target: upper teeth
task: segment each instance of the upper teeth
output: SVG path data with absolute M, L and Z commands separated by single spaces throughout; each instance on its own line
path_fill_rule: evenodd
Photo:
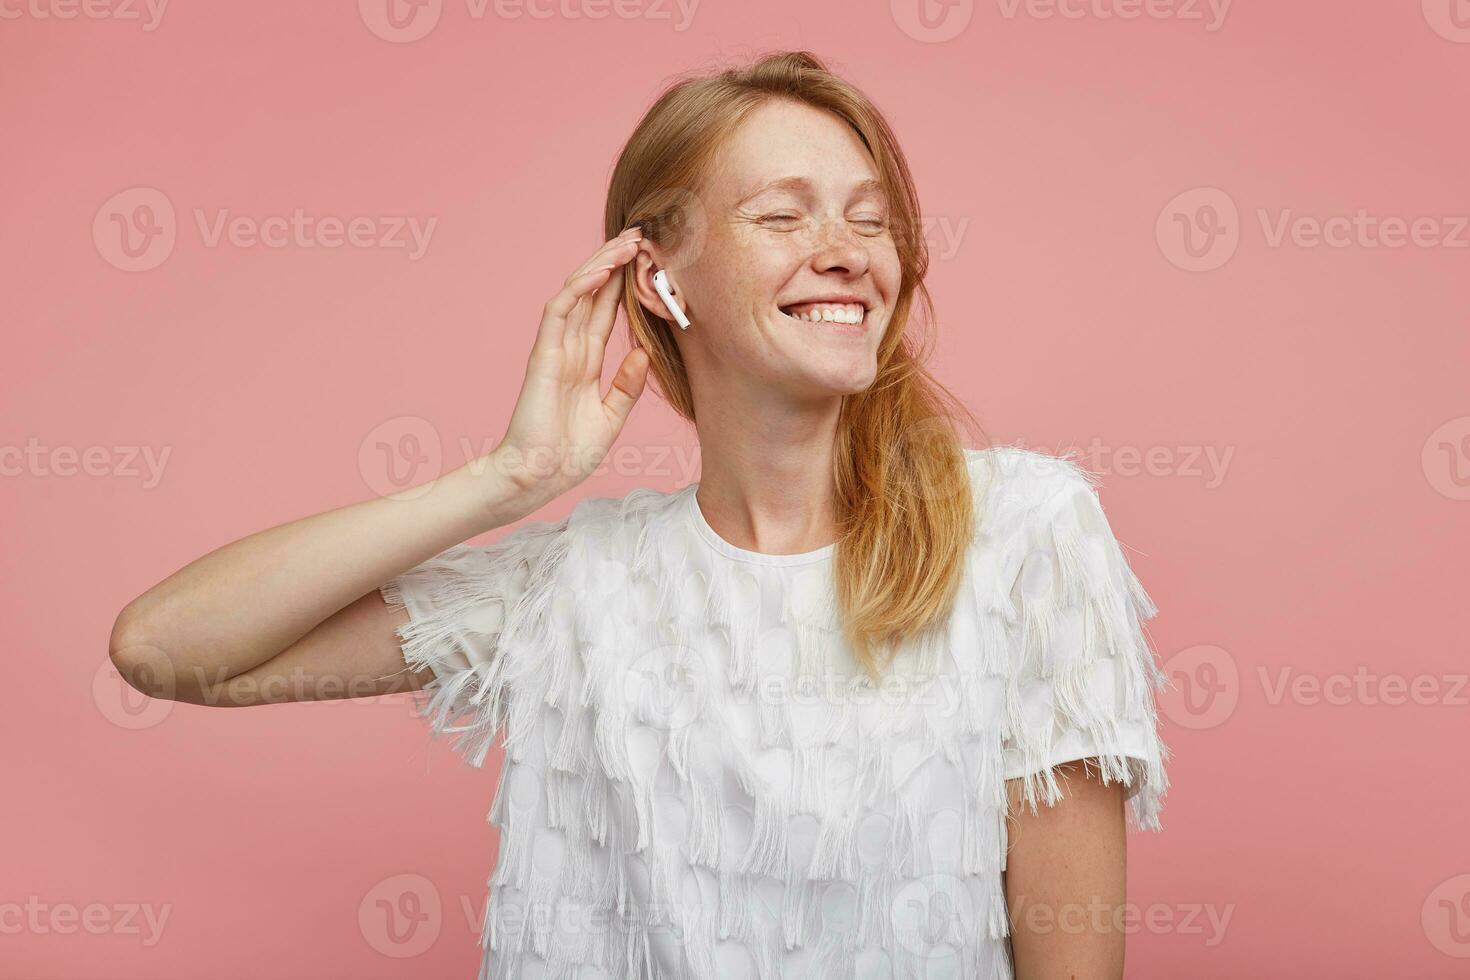
M 861 303 L 836 304 L 828 303 L 806 303 L 786 308 L 785 312 L 794 318 L 811 322 L 822 321 L 856 324 L 862 322 L 865 308 Z

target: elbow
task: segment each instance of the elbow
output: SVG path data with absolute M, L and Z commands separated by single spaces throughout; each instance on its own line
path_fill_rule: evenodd
M 152 698 L 174 701 L 183 699 L 180 691 L 178 666 L 152 638 L 157 635 L 129 605 L 121 612 L 114 623 L 109 640 L 109 657 L 116 670 L 130 687 Z

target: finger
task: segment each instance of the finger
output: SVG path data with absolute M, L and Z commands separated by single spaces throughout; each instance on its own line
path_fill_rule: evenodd
M 567 281 L 569 283 L 571 279 L 613 261 L 610 254 L 630 242 L 636 242 L 641 240 L 641 230 L 635 226 L 616 237 L 607 241 L 574 271 Z
M 624 294 L 624 281 L 633 271 L 632 261 L 641 249 L 635 247 L 624 257 L 620 259 L 618 268 L 613 270 L 608 280 L 596 293 L 584 324 L 579 328 L 585 330 L 591 349 L 589 353 L 596 365 L 596 369 L 600 372 L 605 344 L 616 322 L 617 310 Z
M 632 254 L 637 254 L 639 238 L 630 238 L 617 241 L 600 250 L 586 263 L 575 272 L 573 277 L 606 265 L 615 265 L 625 261 Z
M 533 350 L 560 347 L 566 338 L 567 319 L 579 301 L 607 279 L 612 270 L 605 267 L 574 277 L 546 303 Z
M 620 431 L 632 409 L 645 388 L 650 361 L 647 352 L 641 348 L 634 348 L 623 359 L 603 403 L 615 432 Z
M 564 339 L 570 341 L 574 336 L 579 340 L 594 340 L 596 332 L 594 326 L 598 323 L 599 311 L 604 309 L 611 303 L 614 307 L 605 314 L 614 317 L 617 299 L 621 294 L 626 258 L 612 258 L 602 268 L 608 271 L 607 278 L 599 284 L 593 294 L 585 295 L 568 316 Z M 601 350 L 596 353 L 599 363 L 592 369 L 601 372 Z
M 565 338 L 568 343 L 574 338 L 580 341 L 590 340 L 589 327 L 600 304 L 605 304 L 609 295 L 616 295 L 621 288 L 622 267 L 615 267 L 607 271 L 607 279 L 601 282 L 594 292 L 584 296 L 569 315 L 565 332 Z
M 628 262 L 638 254 L 639 246 L 636 241 L 623 243 L 605 253 L 605 264 L 615 266 L 608 279 L 589 300 L 578 305 L 569 316 L 564 336 L 567 341 L 574 337 L 588 342 L 587 370 L 600 376 L 603 355 L 602 344 L 616 319 L 616 304 L 622 292 L 624 273 Z
M 608 257 L 609 249 L 615 250 L 629 242 L 641 239 L 641 228 L 635 225 L 607 242 L 566 280 L 562 289 L 547 303 L 540 328 L 533 344 L 533 350 L 545 345 L 560 347 L 567 339 L 568 321 L 581 298 L 603 281 L 606 274 L 601 267 L 615 265 L 615 261 Z

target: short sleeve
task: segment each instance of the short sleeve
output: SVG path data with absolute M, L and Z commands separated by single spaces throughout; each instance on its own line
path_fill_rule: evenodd
M 1003 751 L 1005 778 L 1022 780 L 1022 798 L 1034 811 L 1038 801 L 1053 805 L 1062 795 L 1054 767 L 1069 761 L 1095 758 L 1103 781 L 1124 783 L 1137 827 L 1157 830 L 1167 783 L 1165 764 L 1169 753 L 1158 733 L 1155 692 L 1166 685 L 1142 625 L 1158 611 L 1130 567 L 1102 509 L 1090 475 L 1069 460 L 1049 458 L 1056 466 L 1041 483 L 1047 490 L 1020 537 L 1024 552 L 1011 596 L 1020 617 L 1020 636 L 1012 651 Z
M 481 766 L 508 709 L 510 665 L 505 654 L 506 639 L 517 611 L 529 593 L 552 526 L 538 523 L 523 526 L 491 545 L 456 544 L 382 585 L 379 590 L 390 609 L 406 609 L 410 619 L 396 630 L 407 666 L 416 671 L 428 666 L 434 677 L 416 695 L 421 717 L 428 718 L 433 734 L 455 736 L 456 747 L 473 767 Z

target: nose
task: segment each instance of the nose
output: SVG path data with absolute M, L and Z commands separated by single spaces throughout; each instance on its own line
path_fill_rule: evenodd
M 839 272 L 855 277 L 864 274 L 867 270 L 871 260 L 868 241 L 855 231 L 845 216 L 839 214 L 828 218 L 820 223 L 815 233 L 812 251 L 812 262 L 814 270 L 821 273 L 830 272 Z

